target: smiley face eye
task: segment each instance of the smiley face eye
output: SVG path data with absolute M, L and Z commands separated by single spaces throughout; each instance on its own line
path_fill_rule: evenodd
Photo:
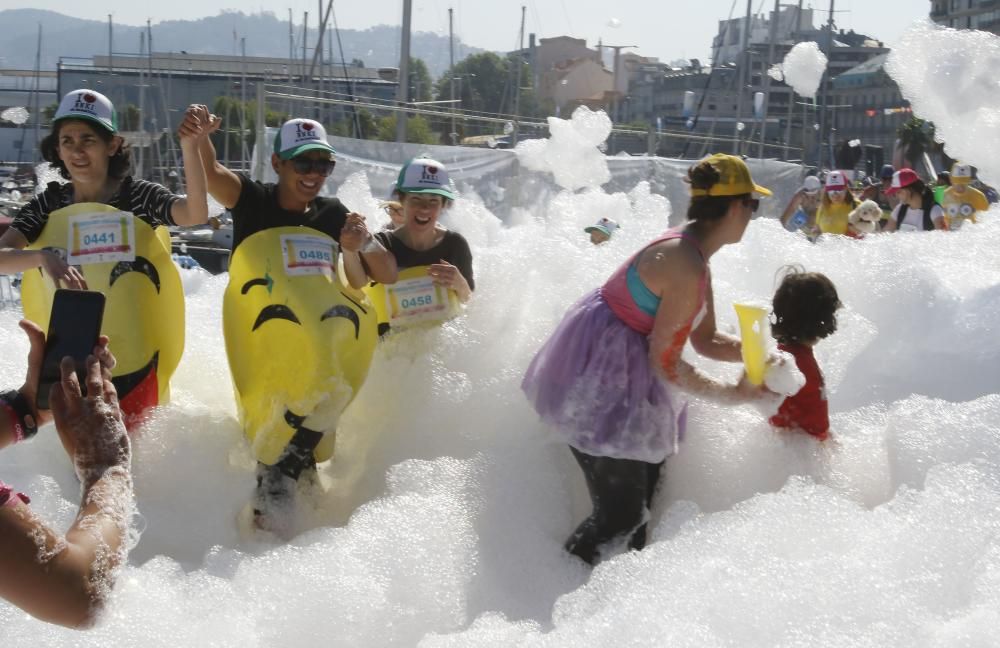
M 287 306 L 279 304 L 271 304 L 262 309 L 251 330 L 254 331 L 267 321 L 273 319 L 281 319 L 289 321 L 296 324 L 301 324 L 301 322 L 292 310 Z
M 135 260 L 130 262 L 123 261 L 116 264 L 111 271 L 109 281 L 109 286 L 113 286 L 116 281 L 121 277 L 130 272 L 136 272 L 147 276 L 153 284 L 158 295 L 160 291 L 160 281 L 158 272 L 153 264 L 147 259 L 138 255 Z
M 357 339 L 359 335 L 360 325 L 359 317 L 355 311 L 346 305 L 335 305 L 322 314 L 320 320 L 321 322 L 332 318 L 346 318 L 354 324 L 355 332 L 355 338 Z

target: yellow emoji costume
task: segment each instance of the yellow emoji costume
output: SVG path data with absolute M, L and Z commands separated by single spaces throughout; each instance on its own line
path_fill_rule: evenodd
M 102 332 L 110 337 L 117 363 L 112 373 L 127 425 L 138 423 L 148 408 L 169 401 L 169 381 L 179 363 L 184 347 L 185 319 L 183 289 L 178 270 L 172 260 L 169 235 L 166 227 L 154 228 L 132 214 L 104 204 L 78 203 L 52 212 L 40 236 L 27 249 L 54 249 L 71 264 L 79 266 L 89 289 L 101 292 L 107 297 Z M 58 286 L 39 269 L 24 273 L 22 296 L 25 316 L 47 331 L 54 292 Z
M 375 310 L 361 294 L 343 286 L 337 275 L 337 243 L 327 235 L 307 227 L 280 227 L 259 231 L 242 241 L 232 255 L 229 268 L 230 278 L 223 301 L 223 324 L 227 353 L 234 384 L 241 423 L 258 461 L 270 465 L 277 462 L 293 437 L 304 427 L 324 436 L 312 453 L 318 463 L 333 456 L 336 428 L 343 411 L 354 398 L 367 376 L 377 338 Z
M 374 305 L 379 324 L 387 323 L 394 328 L 400 328 L 417 324 L 437 324 L 458 314 L 460 309 L 458 297 L 455 291 L 434 283 L 428 273 L 430 265 L 412 267 L 400 270 L 395 284 L 383 284 L 375 283 L 362 289 Z

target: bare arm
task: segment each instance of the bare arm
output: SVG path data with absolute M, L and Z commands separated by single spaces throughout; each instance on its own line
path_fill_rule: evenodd
M 355 213 L 349 213 L 341 232 L 340 243 L 343 252 L 344 270 L 350 284 L 353 288 L 360 288 L 368 284 L 369 278 L 380 283 L 395 283 L 398 277 L 398 272 L 395 257 L 380 245 L 370 246 L 367 251 L 360 251 L 373 239 L 367 229 L 364 217 Z M 369 271 L 364 268 L 366 263 Z
M 691 333 L 693 320 L 696 316 L 701 304 L 700 284 L 705 267 L 693 251 L 676 247 L 659 255 L 647 272 L 654 273 L 660 278 L 661 294 L 665 295 L 657 311 L 650 339 L 649 361 L 668 381 L 686 392 L 722 402 L 743 402 L 751 399 L 754 388 L 749 388 L 744 381 L 735 386 L 727 385 L 709 377 L 682 358 L 683 349 Z
M 472 290 L 464 276 L 461 272 L 458 267 L 442 259 L 439 263 L 430 265 L 429 273 L 435 283 L 446 286 L 455 292 L 462 303 L 467 303 L 472 296 Z
M 0 274 L 13 274 L 41 267 L 47 275 L 63 287 L 79 289 L 87 288 L 82 275 L 77 269 L 65 263 L 59 255 L 49 250 L 23 250 L 29 243 L 21 232 L 9 227 L 0 238 Z
M 741 340 L 737 337 L 718 331 L 716 323 L 714 308 L 714 296 L 711 279 L 710 271 L 706 269 L 708 273 L 705 299 L 706 315 L 695 329 L 691 332 L 691 342 L 693 347 L 698 353 L 711 359 L 728 362 L 742 362 Z
M 219 129 L 221 125 L 221 118 L 213 115 L 204 116 L 208 111 L 206 107 L 200 106 L 197 112 L 203 120 L 207 119 L 206 135 L 198 140 L 198 150 L 206 178 L 207 192 L 216 200 L 229 210 L 238 202 L 242 187 L 240 179 L 236 174 L 219 163 L 216 158 L 216 152 L 209 135 Z
M 932 219 L 935 229 L 940 230 L 946 230 L 949 228 L 945 218 L 943 209 L 939 205 L 935 205 L 931 211 Z
M 109 597 L 118 567 L 125 560 L 127 532 L 132 510 L 132 483 L 129 471 L 130 449 L 108 368 L 102 366 L 95 355 L 87 359 L 88 396 L 81 397 L 73 361 L 67 358 L 62 363 L 62 381 L 53 388 L 52 403 L 56 426 L 65 447 L 70 451 L 83 487 L 83 496 L 78 516 L 64 538 L 60 538 L 23 504 L 0 508 L 0 595 L 34 616 L 46 621 L 72 627 L 84 627 L 93 623 Z
M 802 200 L 802 196 L 803 192 L 800 190 L 795 193 L 789 201 L 780 217 L 780 222 L 784 227 L 800 205 Z
M 181 145 L 187 192 L 187 196 L 173 203 L 171 210 L 172 220 L 178 225 L 193 225 L 206 223 L 208 218 L 206 175 L 199 149 L 199 140 L 207 137 L 208 118 L 199 115 L 202 107 L 190 106 L 187 110 L 183 121 L 178 130 Z

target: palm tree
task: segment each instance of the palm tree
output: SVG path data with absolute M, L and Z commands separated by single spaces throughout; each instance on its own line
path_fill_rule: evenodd
M 934 143 L 935 127 L 932 122 L 915 117 L 911 117 L 897 129 L 897 148 L 901 150 L 904 158 L 910 168 L 916 169 L 922 160 L 925 153 L 931 150 Z

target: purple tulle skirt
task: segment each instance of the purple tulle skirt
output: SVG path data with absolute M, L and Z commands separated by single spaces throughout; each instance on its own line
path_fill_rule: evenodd
M 623 324 L 595 289 L 574 304 L 531 362 L 522 382 L 522 389 L 543 421 L 551 425 L 568 444 L 588 454 L 657 463 L 676 452 L 685 425 L 686 401 L 650 366 L 648 337 Z

